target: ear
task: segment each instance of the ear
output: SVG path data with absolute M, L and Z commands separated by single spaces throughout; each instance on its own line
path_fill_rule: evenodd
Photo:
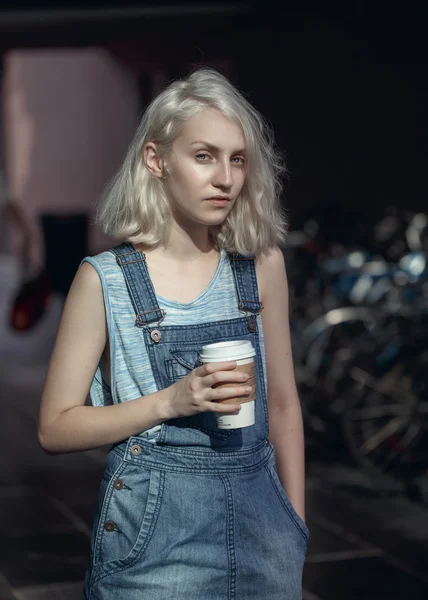
M 149 171 L 154 177 L 161 178 L 165 177 L 164 166 L 164 162 L 163 158 L 159 155 L 157 147 L 154 142 L 149 142 L 144 145 L 143 151 L 143 159 L 146 166 Z

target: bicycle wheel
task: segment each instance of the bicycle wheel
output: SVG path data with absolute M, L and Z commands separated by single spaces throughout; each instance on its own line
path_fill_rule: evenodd
M 371 476 L 389 475 L 402 480 L 410 479 L 427 469 L 428 463 L 427 424 L 428 385 L 426 378 L 426 370 L 428 366 L 428 352 L 424 352 L 412 360 L 399 354 L 380 372 L 376 368 L 376 355 L 362 367 L 353 365 L 350 370 L 349 375 L 352 383 L 348 389 L 348 403 L 342 415 L 342 427 L 345 440 L 351 454 L 357 463 Z
M 374 321 L 374 316 L 367 308 L 345 307 L 332 310 L 315 320 L 303 333 L 295 355 L 296 359 L 296 372 L 302 389 L 309 389 L 310 394 L 306 393 L 304 400 L 310 405 L 312 413 L 316 411 L 316 417 L 328 421 L 340 414 L 344 408 L 343 388 L 347 378 L 349 366 L 360 351 L 368 352 L 374 348 L 375 342 L 371 332 Z

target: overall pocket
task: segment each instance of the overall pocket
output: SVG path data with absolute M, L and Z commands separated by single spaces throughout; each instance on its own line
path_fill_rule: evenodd
M 145 551 L 153 535 L 162 497 L 163 481 L 163 473 L 153 470 L 149 470 L 138 464 L 129 464 L 111 450 L 106 469 L 106 473 L 101 488 L 101 505 L 96 530 L 93 552 L 93 563 L 96 570 L 95 579 L 132 565 Z M 116 464 L 116 468 L 112 471 L 111 464 Z
M 276 467 L 273 463 L 266 464 L 266 467 L 270 480 L 275 491 L 278 495 L 281 502 L 286 512 L 304 539 L 306 543 L 308 543 L 310 535 L 309 529 L 301 517 L 297 513 L 289 499 L 282 485 L 278 475 Z
M 172 384 L 185 377 L 194 369 L 200 365 L 199 360 L 199 355 L 201 350 L 201 346 L 187 346 L 189 347 L 171 348 L 169 352 L 169 358 L 165 360 L 165 366 L 168 378 Z M 210 436 L 222 440 L 226 440 L 238 430 L 234 429 L 227 430 L 217 428 L 216 414 L 212 412 L 204 412 L 192 416 L 180 418 L 179 421 L 186 426 L 198 429 Z
M 165 359 L 165 366 L 168 377 L 173 384 L 180 379 L 185 377 L 194 369 L 199 366 L 199 354 L 202 349 L 198 345 L 193 347 L 181 348 L 170 348 L 169 353 L 169 358 Z

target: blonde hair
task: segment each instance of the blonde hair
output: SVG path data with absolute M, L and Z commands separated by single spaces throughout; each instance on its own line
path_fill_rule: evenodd
M 286 243 L 287 218 L 279 200 L 282 187 L 281 178 L 285 170 L 281 155 L 275 148 L 271 129 L 259 113 L 225 77 L 212 69 L 200 68 L 185 79 L 174 81 L 151 102 L 144 113 L 121 167 L 106 189 L 98 206 L 96 219 L 105 233 L 133 243 L 141 243 L 147 247 L 157 246 L 165 241 L 172 217 L 169 203 L 164 192 L 161 180 L 151 175 L 143 161 L 143 148 L 148 141 L 155 142 L 160 154 L 168 153 L 184 122 L 190 117 L 205 109 L 217 109 L 227 118 L 241 126 L 246 144 L 246 174 L 244 186 L 231 211 L 222 224 L 210 228 L 211 237 L 218 247 L 245 255 L 261 253 L 273 246 Z

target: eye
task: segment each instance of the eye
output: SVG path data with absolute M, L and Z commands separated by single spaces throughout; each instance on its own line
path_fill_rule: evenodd
M 197 159 L 201 161 L 207 161 L 205 160 L 209 159 L 209 155 L 206 153 L 198 153 L 196 156 Z
M 236 156 L 231 159 L 234 164 L 243 165 L 245 164 L 245 158 L 240 156 Z

